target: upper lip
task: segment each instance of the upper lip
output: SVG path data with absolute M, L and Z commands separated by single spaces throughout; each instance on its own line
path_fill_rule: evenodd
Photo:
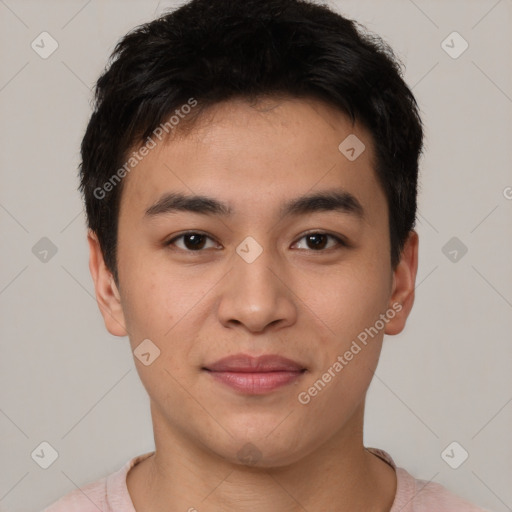
M 303 365 L 290 359 L 277 355 L 272 354 L 255 357 L 245 354 L 236 354 L 221 359 L 204 367 L 204 369 L 219 372 L 239 372 L 252 373 L 265 372 L 288 371 L 302 371 L 306 369 Z

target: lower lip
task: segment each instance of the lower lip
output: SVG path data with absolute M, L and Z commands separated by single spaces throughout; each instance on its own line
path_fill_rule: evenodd
M 238 391 L 248 394 L 264 394 L 291 383 L 300 378 L 304 372 L 290 371 L 261 372 L 255 373 L 229 372 L 224 372 L 207 371 L 211 376 L 218 381 Z

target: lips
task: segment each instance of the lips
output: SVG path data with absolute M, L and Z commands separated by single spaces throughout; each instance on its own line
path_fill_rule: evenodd
M 290 359 L 275 355 L 264 355 L 257 357 L 242 354 L 225 357 L 203 368 L 213 372 L 261 373 L 266 372 L 301 372 L 306 369 L 303 365 Z
M 245 395 L 263 395 L 289 384 L 296 382 L 307 370 L 301 363 L 276 355 L 266 355 L 255 357 L 243 354 L 237 354 L 219 360 L 203 368 L 215 381 Z

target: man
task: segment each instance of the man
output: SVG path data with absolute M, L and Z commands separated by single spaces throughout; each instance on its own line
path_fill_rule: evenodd
M 119 471 L 68 495 L 49 507 L 48 511 L 274 511 L 479 511 L 437 484 L 418 481 L 394 463 L 386 452 L 363 447 L 364 399 L 378 362 L 384 336 L 401 332 L 413 305 L 419 241 L 415 230 L 418 161 L 422 148 L 422 127 L 414 97 L 403 80 L 391 50 L 381 39 L 364 34 L 354 23 L 321 6 L 297 0 L 196 0 L 130 33 L 118 44 L 109 67 L 98 81 L 95 107 L 82 144 L 81 185 L 89 226 L 90 266 L 98 303 L 109 333 L 129 337 L 137 370 L 150 399 L 156 451 L 132 458 Z

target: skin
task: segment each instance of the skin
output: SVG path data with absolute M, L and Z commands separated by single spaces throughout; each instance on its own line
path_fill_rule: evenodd
M 396 474 L 390 466 L 364 449 L 362 436 L 365 396 L 379 359 L 384 334 L 401 333 L 413 304 L 418 257 L 418 235 L 412 230 L 397 268 L 391 268 L 387 202 L 374 171 L 371 133 L 319 100 L 265 98 L 255 108 L 240 99 L 211 107 L 188 134 L 177 134 L 166 144 L 158 144 L 125 179 L 120 210 L 118 237 L 119 287 L 105 266 L 95 233 L 89 232 L 90 266 L 98 303 L 108 331 L 117 336 L 129 336 L 132 351 L 145 339 L 150 339 L 162 353 L 149 367 L 134 359 L 137 370 L 150 398 L 156 453 L 129 471 L 126 484 L 137 512 L 154 510 L 243 511 L 300 511 L 351 510 L 390 511 L 396 490 Z M 200 368 L 221 358 L 241 352 L 253 355 L 278 354 L 300 362 L 308 369 L 298 380 L 260 397 L 241 393 L 215 381 Z M 322 211 L 279 219 L 280 205 L 304 194 L 341 188 L 355 196 L 364 208 L 364 219 L 339 211 Z M 364 329 L 374 325 L 379 316 L 398 302 L 403 309 L 305 406 L 296 397 L 319 379 Z M 228 204 L 234 212 L 226 217 L 179 211 L 149 218 L 143 213 L 166 192 L 206 195 Z M 337 147 L 350 134 L 355 134 L 367 147 L 355 161 L 349 161 Z M 253 237 L 264 250 L 256 260 L 248 264 L 235 250 L 247 236 Z M 304 237 L 312 232 L 344 237 L 351 246 L 341 246 L 333 239 L 319 237 L 326 245 L 320 251 Z M 180 238 L 168 247 L 165 242 L 191 230 L 208 235 L 199 253 L 189 239 Z M 249 442 L 257 449 L 256 461 L 244 462 L 237 454 Z

